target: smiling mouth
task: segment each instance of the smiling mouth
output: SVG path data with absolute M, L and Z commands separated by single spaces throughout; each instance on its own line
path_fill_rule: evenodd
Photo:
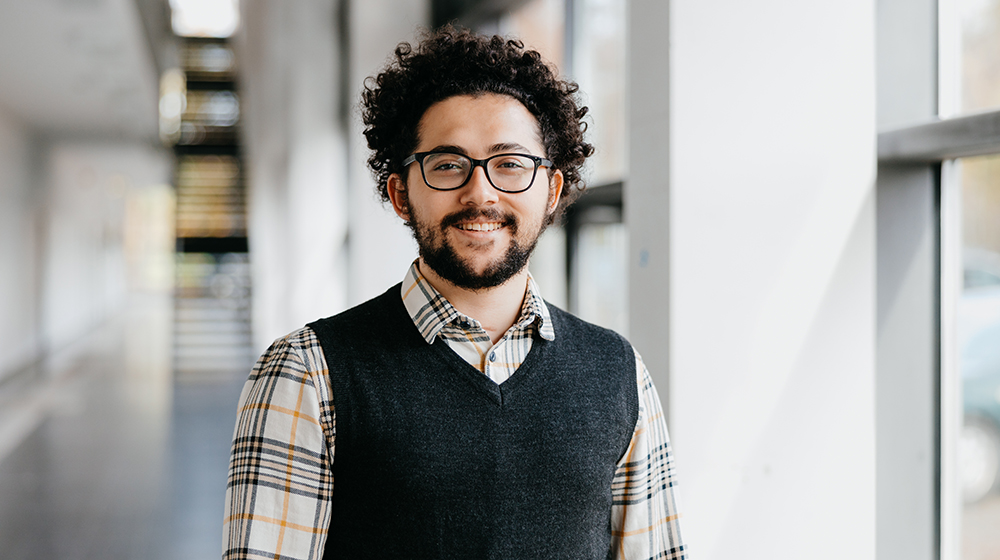
M 488 232 L 497 230 L 504 226 L 499 222 L 490 222 L 488 223 L 463 223 L 455 224 L 456 228 L 466 231 L 479 231 Z

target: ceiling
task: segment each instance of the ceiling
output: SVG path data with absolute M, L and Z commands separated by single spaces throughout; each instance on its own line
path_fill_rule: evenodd
M 49 136 L 77 136 L 122 139 L 151 140 L 157 137 L 158 73 L 151 42 L 148 38 L 136 0 L 0 0 L 0 110 L 12 115 L 30 129 Z
M 459 25 L 473 28 L 492 18 L 496 18 L 500 13 L 513 10 L 526 3 L 528 0 L 431 0 L 433 25 L 437 27 L 446 23 L 457 21 Z

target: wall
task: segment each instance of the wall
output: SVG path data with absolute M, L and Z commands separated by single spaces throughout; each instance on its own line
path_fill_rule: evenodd
M 278 6 L 269 2 L 251 0 L 241 3 L 242 28 L 235 40 L 239 60 L 249 206 L 249 238 L 253 271 L 254 343 L 262 351 L 272 340 L 321 317 L 328 316 L 378 294 L 399 281 L 417 252 L 407 229 L 390 208 L 377 201 L 373 181 L 365 162 L 368 156 L 358 106 L 363 80 L 381 67 L 398 42 L 413 39 L 419 26 L 430 19 L 428 0 L 350 2 L 331 0 Z
M 128 294 L 124 227 L 126 200 L 130 190 L 168 183 L 170 176 L 170 160 L 163 150 L 152 145 L 105 142 L 64 140 L 45 143 L 44 177 L 41 183 L 44 216 L 40 281 L 40 299 L 41 335 L 47 349 L 58 352 L 66 349 L 126 303 Z
M 661 1 L 636 0 L 630 5 L 632 138 L 631 181 L 626 194 L 627 218 L 632 236 L 632 333 L 639 351 L 648 356 L 666 405 L 681 483 L 682 527 L 694 558 L 873 558 L 875 554 L 875 178 L 874 1 L 854 0 L 832 4 L 771 0 L 749 3 L 720 0 L 673 0 L 667 9 Z M 639 333 L 666 333 L 667 346 Z M 665 148 L 670 158 L 655 157 L 649 146 Z M 669 39 L 654 30 L 669 29 Z
M 7 114 L 0 111 L 0 379 L 24 368 L 43 357 L 70 356 L 76 342 L 124 305 L 128 294 L 124 245 L 125 200 L 130 191 L 169 181 L 169 162 L 163 151 L 153 146 L 55 139 L 37 134 Z
M 350 199 L 350 261 L 349 304 L 353 305 L 380 294 L 391 285 L 401 281 L 406 269 L 417 255 L 416 245 L 410 233 L 388 204 L 383 205 L 376 196 L 372 177 L 365 162 L 370 154 L 364 139 L 358 106 L 364 80 L 369 76 L 374 76 L 390 59 L 397 44 L 402 41 L 413 42 L 422 27 L 430 22 L 430 0 L 367 0 L 350 2 L 350 67 L 348 87 L 351 114 L 349 139 L 351 152 Z
M 32 180 L 35 173 L 32 149 L 33 139 L 19 122 L 0 110 L 0 379 L 10 372 L 25 366 L 36 358 L 40 350 L 38 331 L 39 320 L 37 307 L 38 239 L 39 216 L 37 207 L 36 190 L 32 188 Z
M 343 310 L 346 302 L 347 184 L 345 125 L 339 111 L 341 62 L 338 1 L 328 0 L 284 5 L 260 1 L 241 2 L 242 29 L 235 39 L 240 75 L 245 151 L 245 171 L 249 198 L 249 238 L 253 276 L 253 309 L 254 343 L 260 352 L 274 339 L 317 319 Z

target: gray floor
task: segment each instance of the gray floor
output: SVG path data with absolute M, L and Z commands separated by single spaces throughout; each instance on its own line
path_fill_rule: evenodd
M 171 350 L 173 304 L 167 298 L 138 298 L 126 315 L 97 331 L 62 364 L 42 366 L 0 383 L 0 513 L 0 559 L 219 559 L 227 463 L 237 398 L 247 373 L 242 364 L 232 372 L 214 371 L 211 375 L 177 376 L 173 373 Z

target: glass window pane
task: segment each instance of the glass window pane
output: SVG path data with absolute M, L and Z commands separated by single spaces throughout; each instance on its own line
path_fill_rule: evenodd
M 565 24 L 566 0 L 529 0 L 517 9 L 503 14 L 498 23 L 499 33 L 516 37 L 522 40 L 528 48 L 536 50 L 549 62 L 557 67 L 562 74 L 566 74 L 565 63 Z
M 549 302 L 563 309 L 569 309 L 568 296 L 566 232 L 562 226 L 554 225 L 546 229 L 540 238 L 529 263 L 530 272 L 538 285 L 544 298 Z
M 961 17 L 961 97 L 962 111 L 967 112 L 1000 107 L 1000 0 L 961 0 L 959 4 Z
M 964 560 L 986 560 L 1000 557 L 1000 476 L 1000 156 L 962 159 L 960 166 L 962 197 L 962 246 L 963 286 L 958 307 L 958 342 L 962 397 L 963 425 L 958 444 L 959 466 L 964 504 L 962 518 L 962 556 Z
M 624 179 L 627 174 L 627 139 L 625 98 L 626 94 L 626 11 L 625 0 L 578 0 L 574 3 L 572 75 L 581 87 L 584 102 L 590 109 L 591 126 L 587 129 L 588 139 L 597 149 L 589 163 L 590 169 L 589 184 L 598 185 Z
M 573 300 L 571 308 L 580 318 L 616 331 L 624 336 L 628 336 L 628 284 L 627 272 L 628 236 L 625 224 L 609 220 L 605 223 L 584 223 L 578 231 L 576 256 L 573 269 L 572 290 Z M 608 212 L 618 212 L 609 208 Z

